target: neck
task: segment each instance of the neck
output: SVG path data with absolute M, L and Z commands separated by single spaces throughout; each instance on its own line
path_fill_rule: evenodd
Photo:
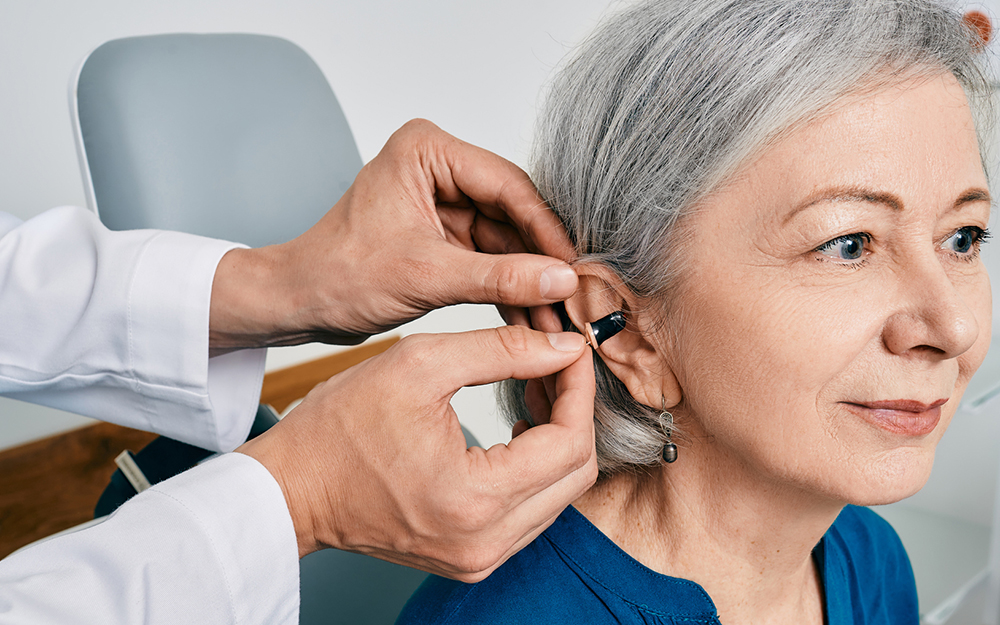
M 682 448 L 678 462 L 636 474 L 621 474 L 605 478 L 574 504 L 589 520 L 632 557 L 659 573 L 698 582 L 711 596 L 724 623 L 823 623 L 822 590 L 811 552 L 841 511 L 842 504 L 770 480 L 707 444 Z

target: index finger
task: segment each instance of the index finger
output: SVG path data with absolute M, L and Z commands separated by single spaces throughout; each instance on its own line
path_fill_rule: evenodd
M 497 221 L 505 221 L 516 227 L 539 252 L 569 262 L 576 257 L 575 251 L 560 220 L 540 196 L 527 174 L 514 164 L 495 154 L 447 135 L 451 140 L 437 142 L 442 167 L 431 169 L 439 197 L 448 202 L 458 201 L 463 195 L 472 200 L 483 214 Z
M 570 503 L 592 485 L 596 477 L 596 458 L 593 415 L 594 409 L 595 385 L 592 351 L 587 349 L 582 356 L 557 375 L 556 399 L 553 403 L 549 422 L 530 428 L 505 446 L 497 445 L 486 451 L 487 456 L 493 455 L 488 464 L 494 471 L 493 483 L 504 484 L 512 489 L 507 495 L 513 508 L 560 482 L 560 488 L 536 503 L 537 508 L 527 513 L 539 520 L 547 518 Z M 579 471 L 592 462 L 593 470 Z

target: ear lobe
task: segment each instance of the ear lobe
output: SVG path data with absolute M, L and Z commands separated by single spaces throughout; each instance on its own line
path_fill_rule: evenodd
M 600 345 L 595 351 L 615 376 L 622 381 L 637 401 L 658 410 L 663 406 L 670 408 L 680 402 L 682 394 L 674 374 L 666 364 L 660 341 L 647 340 L 649 330 L 653 325 L 648 306 L 642 305 L 614 273 L 604 266 L 595 264 L 582 264 L 575 267 L 580 279 L 578 291 L 565 302 L 566 311 L 574 326 L 583 334 L 585 324 L 601 318 L 616 310 L 624 311 L 627 323 L 626 328 Z

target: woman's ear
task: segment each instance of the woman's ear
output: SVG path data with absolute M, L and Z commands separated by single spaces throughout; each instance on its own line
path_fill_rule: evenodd
M 603 343 L 595 350 L 614 375 L 625 384 L 632 396 L 641 403 L 656 409 L 675 406 L 681 399 L 681 390 L 674 374 L 666 364 L 665 354 L 660 353 L 664 347 L 661 341 L 650 341 L 647 337 L 654 320 L 649 317 L 651 313 L 611 270 L 601 265 L 592 263 L 575 265 L 580 280 L 578 290 L 565 303 L 566 312 L 574 326 L 586 336 L 585 324 L 599 319 L 617 310 L 624 311 L 627 323 L 626 328 Z

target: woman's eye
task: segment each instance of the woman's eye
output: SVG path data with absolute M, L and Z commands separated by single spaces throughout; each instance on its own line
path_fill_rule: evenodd
M 836 261 L 856 261 L 862 259 L 866 251 L 866 247 L 870 244 L 871 238 L 868 234 L 862 233 L 854 233 L 836 238 L 825 243 L 814 250 Z
M 955 253 L 959 255 L 974 255 L 978 250 L 981 243 L 989 237 L 989 233 L 983 229 L 973 226 L 968 226 L 959 229 L 950 236 L 944 243 L 942 247 L 947 250 Z

